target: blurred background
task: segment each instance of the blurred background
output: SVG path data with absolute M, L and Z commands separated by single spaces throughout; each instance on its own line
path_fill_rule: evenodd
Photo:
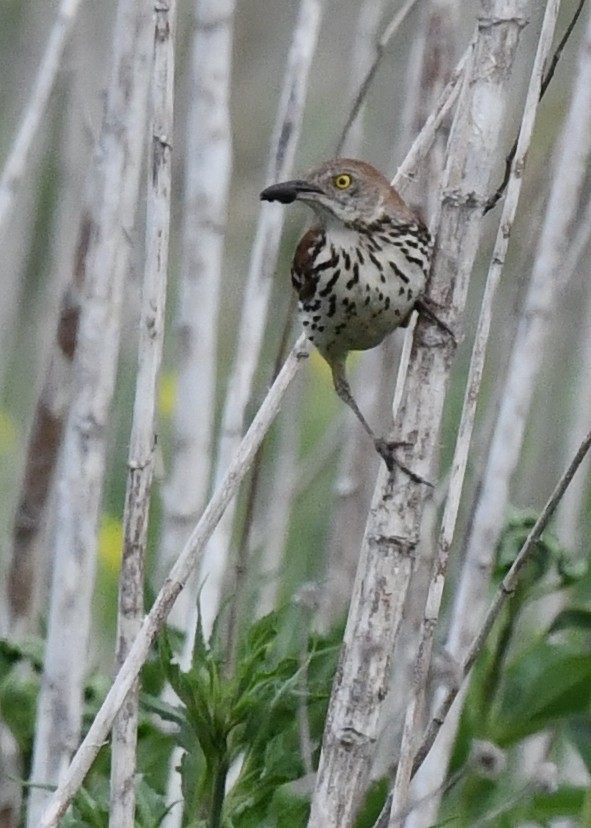
M 115 2 L 108 0 L 81 6 L 43 125 L 1 243 L 0 300 L 0 571 L 6 584 L 12 556 L 13 521 L 23 477 L 27 441 L 57 322 L 62 294 L 73 273 L 80 219 L 108 80 Z M 326 627 L 342 619 L 378 461 L 333 391 L 327 366 L 314 353 L 292 386 L 257 467 L 255 495 L 251 481 L 242 489 L 233 530 L 233 556 L 241 550 L 253 564 L 239 586 L 245 619 L 257 614 L 264 584 L 272 583 L 273 603 L 287 604 L 294 595 L 322 603 L 331 560 L 341 555 L 344 572 L 322 623 Z M 244 288 L 268 165 L 273 126 L 298 8 L 296 0 L 238 0 L 235 13 L 231 91 L 232 171 L 219 315 L 215 430 L 217 435 L 243 309 Z M 583 25 L 576 27 L 539 112 L 517 220 L 497 304 L 458 538 L 469 523 L 543 216 L 555 143 L 567 111 Z M 581 399 L 589 384 L 585 355 L 591 330 L 587 320 L 591 293 L 588 246 L 573 277 L 561 290 L 528 424 L 526 441 L 510 498 L 513 507 L 539 509 L 568 458 Z M 426 36 L 422 28 L 429 2 L 418 2 L 382 55 L 357 126 L 355 155 L 370 162 L 392 179 L 429 111 L 420 114 L 422 87 L 413 82 L 413 57 L 419 38 L 438 65 L 455 66 L 475 31 L 477 4 L 442 2 L 438 27 Z M 394 0 L 327 0 L 312 69 L 294 174 L 334 155 L 363 74 L 358 35 L 365 25 L 374 44 L 402 4 Z M 91 662 L 107 672 L 112 669 L 127 457 L 137 357 L 137 332 L 143 258 L 143 214 L 132 232 L 133 263 L 127 276 L 121 358 L 109 438 L 109 454 L 99 541 Z M 181 1 L 178 21 L 171 246 L 164 364 L 159 391 L 158 464 L 150 527 L 148 590 L 158 590 L 167 567 L 160 549 L 163 503 L 174 450 L 174 415 L 177 389 L 179 292 L 188 114 L 193 94 L 190 69 L 193 30 L 193 4 Z M 3 0 L 0 34 L 0 159 L 8 155 L 54 20 L 57 2 Z M 279 262 L 274 274 L 269 316 L 264 321 L 264 345 L 247 414 L 251 418 L 271 382 L 289 320 L 294 316 L 289 270 L 294 245 L 310 217 L 302 206 L 287 209 Z M 499 206 L 487 218 L 446 406 L 439 479 L 443 487 L 453 447 L 479 305 L 498 219 Z M 356 389 L 376 420 L 386 423 L 403 333 L 396 333 L 384 348 L 379 374 L 374 353 L 352 357 Z M 508 152 L 516 134 L 544 8 L 536 2 L 519 53 L 504 140 Z M 46 614 L 51 562 L 44 552 L 53 527 L 50 503 L 36 561 L 37 593 L 28 626 L 37 631 Z M 428 195 L 438 186 L 420 173 L 403 187 L 405 198 L 430 221 L 434 206 Z M 576 520 L 563 528 L 576 556 L 586 552 L 591 516 L 587 490 Z M 295 505 L 282 519 L 270 512 L 275 492 L 287 474 Z M 558 32 L 562 33 L 578 3 L 563 2 Z M 451 564 L 456 573 L 462 541 Z M 294 324 L 286 337 L 291 344 L 297 332 Z M 499 184 L 505 167 L 500 158 L 497 172 Z M 589 201 L 589 180 L 581 202 Z
M 2 301 L 0 311 L 0 538 L 2 572 L 9 566 L 11 524 L 23 471 L 25 445 L 64 286 L 70 279 L 87 173 L 99 127 L 108 69 L 114 2 L 81 6 L 56 88 L 2 244 Z M 259 207 L 286 57 L 298 9 L 296 4 L 247 0 L 236 7 L 231 97 L 233 164 L 220 312 L 217 396 L 221 407 L 241 309 L 242 294 Z M 562 293 L 552 341 L 533 407 L 525 454 L 513 495 L 516 504 L 538 506 L 563 462 L 569 418 L 580 381 L 577 356 L 586 281 L 582 272 Z M 333 0 L 327 3 L 311 74 L 302 135 L 296 156 L 295 173 L 333 155 L 360 80 L 352 61 L 361 16 L 381 33 L 400 5 L 382 0 L 360 5 L 356 0 Z M 576 29 L 540 110 L 518 220 L 496 313 L 485 390 L 491 400 L 505 363 L 538 232 L 553 144 L 565 111 L 580 31 Z M 424 3 L 418 3 L 385 50 L 367 97 L 361 145 L 356 153 L 392 178 L 420 124 L 409 124 L 406 111 L 421 91 L 408 83 L 409 59 Z M 136 331 L 142 261 L 138 253 L 126 285 L 126 317 L 113 422 L 100 551 L 100 577 L 97 598 L 105 631 L 113 629 L 114 591 L 120 551 L 120 526 L 136 354 Z M 172 240 L 165 365 L 161 386 L 159 435 L 161 483 L 166 481 L 175 395 L 175 361 L 178 345 L 175 328 L 185 153 L 186 116 L 192 94 L 189 71 L 192 30 L 192 4 L 179 3 L 175 120 Z M 5 0 L 0 38 L 1 153 L 6 156 L 19 124 L 56 10 L 56 4 Z M 327 540 L 326 504 L 333 499 L 340 446 L 335 446 L 301 497 L 301 507 L 291 532 L 285 563 L 288 594 L 302 581 L 318 578 L 322 564 L 318 551 Z M 304 397 L 298 439 L 302 458 L 312 456 L 335 423 L 349 420 L 332 391 L 327 369 L 315 354 L 291 394 Z M 268 384 L 285 321 L 292 312 L 289 267 L 294 244 L 309 217 L 299 205 L 287 211 L 282 252 L 273 283 L 272 313 L 265 324 L 265 343 L 252 410 Z M 471 290 L 462 344 L 457 356 L 442 448 L 443 467 L 449 458 L 481 288 L 495 224 L 494 213 Z M 514 116 L 506 131 L 507 151 L 513 139 L 543 8 L 535 3 L 531 22 L 524 33 L 512 103 Z M 476 21 L 473 4 L 452 12 L 439 38 L 456 61 L 468 43 Z M 491 424 L 492 411 L 484 399 L 472 470 L 476 470 Z M 408 202 L 427 213 L 420 185 L 404 190 Z M 150 526 L 154 544 L 158 534 L 158 495 Z M 561 18 L 565 25 L 576 4 L 565 2 Z M 351 361 L 363 367 L 364 355 Z

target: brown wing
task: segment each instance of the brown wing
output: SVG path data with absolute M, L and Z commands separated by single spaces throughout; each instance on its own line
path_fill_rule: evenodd
M 314 264 L 319 251 L 325 242 L 325 236 L 323 230 L 318 226 L 314 226 L 307 231 L 300 241 L 296 249 L 292 265 L 291 276 L 292 284 L 301 302 L 311 299 L 315 293 L 318 276 L 315 272 Z

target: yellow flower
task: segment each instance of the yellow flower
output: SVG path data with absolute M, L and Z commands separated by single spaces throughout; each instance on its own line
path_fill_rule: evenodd
M 162 417 L 170 417 L 174 410 L 176 401 L 177 379 L 176 373 L 172 372 L 167 372 L 161 376 L 159 388 L 159 412 Z
M 123 528 L 121 520 L 109 514 L 103 515 L 99 532 L 99 540 L 98 547 L 99 559 L 105 568 L 107 570 L 115 575 L 119 572 L 122 551 L 123 533 Z
M 4 410 L 0 409 L 0 454 L 6 454 L 14 450 L 16 447 L 18 432 L 14 419 Z

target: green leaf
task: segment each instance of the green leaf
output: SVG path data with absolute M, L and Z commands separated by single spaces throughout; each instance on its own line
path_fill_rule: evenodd
M 180 726 L 186 722 L 186 718 L 181 707 L 169 704 L 161 698 L 152 696 L 146 693 L 140 693 L 140 702 L 143 709 L 149 712 L 157 715 L 165 721 L 171 722 Z
M 564 610 L 557 615 L 549 629 L 549 633 L 567 629 L 575 628 L 580 630 L 591 631 L 591 610 L 573 608 Z
M 68 828 L 101 828 L 105 828 L 108 824 L 108 808 L 105 802 L 100 802 L 94 797 L 83 787 L 77 793 L 73 803 L 73 813 L 76 819 Z
M 578 751 L 589 772 L 591 772 L 591 720 L 587 717 L 575 717 L 567 723 L 566 728 L 567 735 Z
M 168 813 L 174 807 L 174 803 L 167 807 L 165 796 L 155 791 L 147 782 L 144 777 L 140 775 L 137 779 L 136 784 L 136 825 L 140 828 L 159 828 Z
M 549 820 L 564 817 L 576 817 L 580 815 L 584 804 L 587 789 L 563 785 L 555 792 L 551 794 L 536 794 L 533 798 L 531 813 L 527 816 L 534 820 L 543 821 L 546 825 Z
M 588 654 L 569 653 L 562 647 L 555 647 L 542 642 L 510 665 L 502 686 L 500 705 L 493 719 L 488 737 L 501 746 L 512 744 L 525 736 L 536 732 L 562 719 L 588 711 L 590 705 L 589 688 L 591 681 L 591 659 Z

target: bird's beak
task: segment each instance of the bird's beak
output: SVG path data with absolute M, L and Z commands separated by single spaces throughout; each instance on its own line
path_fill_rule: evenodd
M 288 204 L 293 202 L 298 199 L 305 200 L 306 195 L 321 194 L 323 193 L 322 189 L 303 180 L 293 180 L 272 185 L 263 190 L 260 195 L 261 200 L 270 201 L 278 201 L 284 204 Z

